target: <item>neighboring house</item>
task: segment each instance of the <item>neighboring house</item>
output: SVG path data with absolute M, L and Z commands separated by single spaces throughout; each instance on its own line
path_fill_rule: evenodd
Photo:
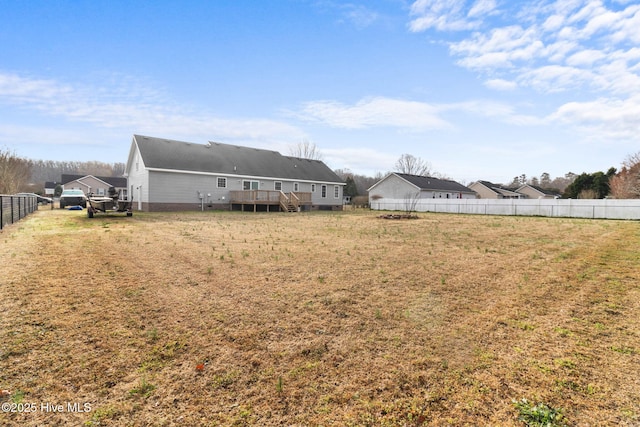
M 369 195 L 369 202 L 380 199 L 423 199 L 428 198 L 451 199 L 475 199 L 476 195 L 474 191 L 463 185 L 451 180 L 441 179 L 430 177 L 413 175 L 393 172 L 389 174 L 368 189 Z
M 540 188 L 542 187 L 526 184 L 524 184 L 514 191 L 524 195 L 528 198 L 535 199 L 556 199 L 561 198 L 561 195 L 551 190 Z
M 211 142 L 204 145 L 134 134 L 129 154 L 126 169 L 130 194 L 134 201 L 134 209 L 146 211 L 202 210 L 207 209 L 258 210 L 282 210 L 295 211 L 317 209 L 335 210 L 342 209 L 344 182 L 328 167 L 321 161 L 285 156 L 275 151 Z
M 99 177 L 91 175 L 79 175 L 63 174 L 61 180 L 63 189 L 80 189 L 87 195 L 91 193 L 98 195 L 107 195 L 110 187 L 115 187 L 116 191 L 120 194 L 120 198 L 124 200 L 128 200 L 127 185 L 127 179 L 124 177 Z
M 46 181 L 44 187 L 45 194 L 46 196 L 50 196 L 52 197 L 54 195 L 56 186 L 60 184 L 59 183 L 50 181 Z
M 496 184 L 486 181 L 478 181 L 469 185 L 469 188 L 476 192 L 481 199 L 515 199 L 526 198 L 525 194 L 518 193 L 515 189 Z

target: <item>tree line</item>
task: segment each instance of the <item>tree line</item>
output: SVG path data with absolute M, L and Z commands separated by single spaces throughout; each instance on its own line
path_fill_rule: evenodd
M 30 192 L 44 194 L 44 185 L 45 181 L 58 182 L 63 174 L 69 174 L 103 176 L 122 176 L 125 171 L 125 163 L 107 163 L 96 161 L 68 161 L 34 160 L 22 158 L 10 150 L 0 148 L 0 194 L 14 194 L 20 192 Z
M 621 170 L 611 167 L 605 172 L 583 173 L 579 175 L 569 172 L 563 177 L 552 178 L 547 172 L 538 177 L 528 178 L 525 174 L 515 177 L 509 185 L 513 187 L 527 184 L 554 191 L 566 198 L 589 198 L 593 199 L 609 197 L 621 199 L 640 198 L 640 152 L 628 156 L 623 162 Z M 96 161 L 61 161 L 24 159 L 9 150 L 0 148 L 0 194 L 13 194 L 20 192 L 44 193 L 44 182 L 49 181 L 57 182 L 65 174 L 104 176 L 122 176 L 125 171 L 125 163 L 108 163 Z M 337 169 L 336 174 L 345 181 L 344 195 L 353 197 L 366 196 L 368 189 L 385 176 L 380 172 L 372 176 L 355 174 L 345 169 Z M 429 162 L 409 154 L 403 154 L 394 165 L 395 172 L 434 177 L 442 179 L 448 179 L 444 174 L 434 171 Z M 322 160 L 322 155 L 315 145 L 305 141 L 291 149 L 291 154 L 300 157 Z

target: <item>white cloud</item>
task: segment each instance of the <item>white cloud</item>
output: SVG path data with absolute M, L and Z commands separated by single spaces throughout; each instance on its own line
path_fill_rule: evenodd
M 462 66 L 475 69 L 509 68 L 517 61 L 527 61 L 538 57 L 543 50 L 543 44 L 538 38 L 538 32 L 534 27 L 526 29 L 516 25 L 493 29 L 489 34 L 475 33 L 468 39 L 450 45 L 450 49 L 453 54 L 462 57 L 458 62 Z
M 432 105 L 425 103 L 378 97 L 364 99 L 353 105 L 348 105 L 335 101 L 318 101 L 306 103 L 297 116 L 304 120 L 320 122 L 332 127 L 348 129 L 359 129 L 375 127 L 393 127 L 411 130 L 441 129 L 450 127 L 449 123 L 440 117 L 438 109 Z
M 640 65 L 637 45 L 640 41 L 640 5 L 622 2 L 616 7 L 598 0 L 560 0 L 551 2 L 527 3 L 520 7 L 520 11 L 502 11 L 499 21 L 492 21 L 493 27 L 482 30 L 478 27 L 461 39 L 449 44 L 451 55 L 457 58 L 456 63 L 465 68 L 475 71 L 484 76 L 485 86 L 503 91 L 514 87 L 530 88 L 542 93 L 559 93 L 580 90 L 582 95 L 593 93 L 597 96 L 606 96 L 607 91 L 616 96 L 626 90 L 630 94 L 640 93 Z M 459 2 L 455 5 L 447 1 L 426 0 L 415 2 L 412 11 L 412 19 L 417 15 L 433 20 L 460 16 L 464 3 Z M 495 13 L 495 4 L 476 2 L 473 7 Z M 504 7 L 518 8 L 518 3 L 508 4 L 504 3 Z M 448 28 L 431 25 L 432 28 L 444 30 Z M 440 8 L 428 8 L 439 3 Z
M 458 0 L 417 0 L 412 4 L 410 13 L 413 18 L 409 25 L 410 30 L 414 32 L 421 32 L 433 28 L 442 31 L 455 31 L 472 29 L 479 27 L 480 21 L 464 12 L 464 3 Z M 480 13 L 484 3 L 491 3 L 491 1 L 486 1 L 478 0 L 478 6 L 473 13 Z
M 495 0 L 477 0 L 473 5 L 467 14 L 467 16 L 471 18 L 484 15 L 489 14 L 495 10 L 497 6 Z
M 159 95 L 158 91 L 144 86 L 141 82 L 119 77 L 116 86 L 73 85 L 52 80 L 35 79 L 0 72 L 0 104 L 38 112 L 43 115 L 78 123 L 90 123 L 106 129 L 118 128 L 140 133 L 161 134 L 170 137 L 187 137 L 196 136 L 205 140 L 215 138 L 226 140 L 257 140 L 261 142 L 283 140 L 298 140 L 304 136 L 302 131 L 288 124 L 274 120 L 257 118 L 245 118 L 229 119 L 207 114 L 187 106 L 177 106 L 171 101 Z M 4 126 L 4 133 L 11 131 Z
M 541 120 L 535 116 L 525 115 L 517 113 L 514 106 L 510 104 L 488 100 L 473 100 L 464 102 L 448 104 L 440 106 L 443 111 L 448 111 L 470 113 L 476 116 L 488 118 L 505 123 L 516 125 L 533 125 L 540 124 Z
M 569 102 L 559 107 L 554 113 L 549 116 L 550 120 L 569 125 L 584 133 L 585 138 L 604 140 L 624 140 L 637 142 L 638 130 L 640 126 L 640 94 L 625 99 L 609 98 L 601 98 L 587 102 Z
M 506 80 L 502 79 L 489 79 L 484 82 L 484 85 L 489 88 L 500 91 L 510 91 L 516 89 L 518 85 L 516 82 Z
M 540 91 L 550 93 L 566 91 L 571 88 L 577 87 L 586 82 L 592 81 L 595 75 L 590 71 L 574 67 L 555 65 L 548 65 L 521 72 L 518 81 L 521 85 L 533 87 Z
M 378 21 L 380 17 L 378 13 L 362 5 L 357 5 L 349 3 L 340 6 L 344 17 L 350 22 L 360 29 L 368 27 Z
M 590 49 L 586 49 L 575 53 L 566 59 L 566 63 L 571 66 L 592 66 L 596 62 L 606 57 L 605 53 L 599 50 Z

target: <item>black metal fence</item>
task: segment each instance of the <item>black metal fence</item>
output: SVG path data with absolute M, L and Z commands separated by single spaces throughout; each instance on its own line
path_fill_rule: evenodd
M 15 223 L 16 222 L 38 209 L 38 204 L 37 197 L 33 196 L 1 195 L 0 196 L 0 229 L 3 229 L 6 225 Z

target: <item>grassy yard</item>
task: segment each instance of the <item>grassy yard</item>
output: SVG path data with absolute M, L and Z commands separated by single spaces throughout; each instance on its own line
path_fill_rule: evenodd
M 174 426 L 239 425 L 358 426 L 531 425 L 543 411 L 563 414 L 553 425 L 639 425 L 640 417 L 640 222 L 422 214 L 415 220 L 382 220 L 373 212 L 280 214 L 224 213 L 136 214 L 132 217 L 86 217 L 86 212 L 43 210 L 0 232 L 0 387 L 3 391 L 0 426 Z

